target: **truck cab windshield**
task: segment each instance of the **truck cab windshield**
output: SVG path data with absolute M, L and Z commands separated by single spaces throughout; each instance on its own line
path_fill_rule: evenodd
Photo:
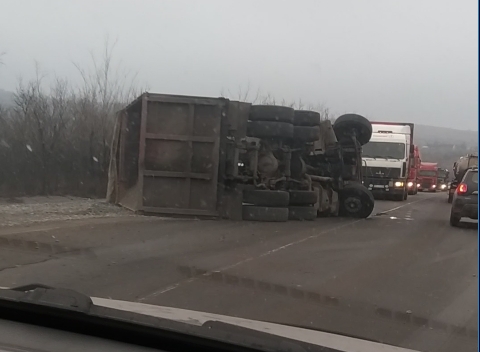
M 362 156 L 365 157 L 375 158 L 396 159 L 405 159 L 405 143 L 374 142 L 369 142 L 362 147 Z

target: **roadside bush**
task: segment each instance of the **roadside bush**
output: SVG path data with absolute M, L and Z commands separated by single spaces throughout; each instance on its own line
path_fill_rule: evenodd
M 104 197 L 106 192 L 110 142 L 113 129 L 115 113 L 123 106 L 141 92 L 135 85 L 135 76 L 123 73 L 114 68 L 112 57 L 113 47 L 106 43 L 105 50 L 101 59 L 92 58 L 92 66 L 88 70 L 76 65 L 82 80 L 82 85 L 75 87 L 66 80 L 56 78 L 53 83 L 45 84 L 45 77 L 40 75 L 38 67 L 36 78 L 25 83 L 20 81 L 15 92 L 13 106 L 0 107 L 0 196 L 43 195 L 72 195 L 94 197 Z

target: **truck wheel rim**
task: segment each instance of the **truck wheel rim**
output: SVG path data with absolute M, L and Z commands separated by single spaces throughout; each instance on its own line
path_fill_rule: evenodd
M 345 207 L 350 213 L 354 213 L 358 212 L 361 208 L 361 202 L 359 198 L 353 197 L 347 197 L 345 201 Z

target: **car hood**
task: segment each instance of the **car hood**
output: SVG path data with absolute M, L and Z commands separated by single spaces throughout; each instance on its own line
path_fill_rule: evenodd
M 222 315 L 183 309 L 152 305 L 141 303 L 116 300 L 92 297 L 92 300 L 95 305 L 157 317 L 199 326 L 208 321 L 217 321 L 255 330 L 317 345 L 331 348 L 347 352 L 419 352 L 417 351 L 393 346 L 335 334 L 271 323 Z

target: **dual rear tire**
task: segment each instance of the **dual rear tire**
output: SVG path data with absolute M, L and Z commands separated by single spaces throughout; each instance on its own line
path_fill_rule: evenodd
M 311 221 L 317 218 L 317 210 L 314 205 L 318 202 L 318 193 L 314 191 L 300 190 L 290 190 L 289 193 L 289 220 L 306 220 Z
M 262 138 L 270 138 L 288 139 L 305 143 L 311 143 L 320 139 L 320 113 L 312 111 L 295 110 L 291 108 L 282 106 L 260 105 L 253 105 L 250 110 L 249 120 L 247 126 L 247 135 L 251 137 Z
M 288 221 L 289 213 L 288 215 L 289 193 L 284 191 L 264 190 L 243 190 L 243 199 L 242 216 L 243 220 L 270 222 L 283 222 Z
M 312 143 L 319 140 L 321 136 L 320 124 L 321 120 L 320 114 L 318 112 L 305 110 L 295 110 L 294 115 L 294 119 L 293 123 L 294 127 L 294 141 L 299 142 L 308 143 Z
M 270 222 L 284 222 L 290 220 L 314 220 L 317 215 L 315 205 L 318 197 L 316 192 L 312 191 L 299 191 L 295 190 L 289 192 L 285 191 L 263 190 L 245 190 L 243 193 L 243 200 L 244 204 L 242 208 L 242 212 L 243 220 Z
M 282 106 L 258 105 L 253 105 L 250 110 L 249 119 L 247 126 L 247 135 L 251 137 L 260 138 L 269 138 L 291 139 L 294 135 L 293 120 L 294 122 L 294 109 Z

